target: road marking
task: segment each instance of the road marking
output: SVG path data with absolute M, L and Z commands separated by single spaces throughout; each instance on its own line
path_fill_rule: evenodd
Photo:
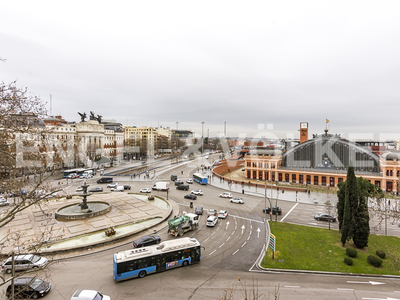
M 231 215 L 232 217 L 237 218 L 243 219 L 246 220 L 253 222 L 257 222 L 263 224 L 265 223 L 262 221 L 260 221 L 252 219 L 242 217 L 238 216 L 235 216 Z M 236 218 L 235 221 L 236 223 Z
M 231 235 L 234 235 L 235 231 L 233 231 Z
M 290 288 L 300 288 L 300 286 L 285 286 L 283 287 Z
M 248 242 L 244 242 L 241 247 L 242 247 Z
M 257 238 L 259 238 L 260 231 L 261 231 L 259 227 L 257 230 Z
M 235 226 L 235 231 L 237 228 L 237 226 Z
M 247 239 L 248 241 L 250 239 L 250 235 Z
M 250 228 L 252 231 L 252 225 L 250 220 Z
M 347 281 L 347 283 L 360 283 L 367 284 L 376 285 L 385 284 L 385 283 L 370 281 L 366 282 L 352 281 Z
M 228 239 L 227 238 L 226 243 L 230 238 L 229 236 Z
M 281 222 L 285 221 L 284 220 L 292 211 L 299 203 L 296 203 L 290 210 L 280 221 Z
M 232 255 L 235 255 L 239 250 L 239 249 L 235 251 Z
M 203 241 L 205 242 L 210 239 L 208 238 L 205 240 Z
M 226 243 L 222 243 L 219 247 L 220 248 Z
M 226 230 L 227 230 L 230 223 L 229 224 L 229 220 L 226 224 Z
M 252 232 L 251 230 L 249 235 L 251 236 Z
M 243 232 L 245 228 L 245 226 L 243 224 L 241 228 L 242 230 L 241 234 L 243 234 Z
M 213 251 L 208 255 L 211 255 L 215 252 L 217 251 L 215 250 Z
M 215 232 L 213 233 L 212 234 L 211 236 L 212 236 L 217 232 Z
M 348 291 L 352 291 L 355 289 L 349 289 L 341 288 L 337 288 L 337 290 Z

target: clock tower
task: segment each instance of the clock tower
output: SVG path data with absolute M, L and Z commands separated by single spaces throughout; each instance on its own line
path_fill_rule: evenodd
M 300 143 L 302 143 L 308 140 L 308 123 L 306 122 L 301 122 L 300 125 Z

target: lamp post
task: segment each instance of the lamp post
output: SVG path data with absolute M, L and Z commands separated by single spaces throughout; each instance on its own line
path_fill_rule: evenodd
M 204 129 L 204 123 L 206 122 L 201 122 L 202 126 L 202 135 L 201 139 L 202 145 L 202 152 L 201 150 L 202 154 L 201 152 L 202 158 L 202 166 L 203 164 L 203 155 L 204 149 L 203 151 L 204 144 L 203 146 L 204 142 L 203 144 L 204 135 L 204 131 L 203 133 Z

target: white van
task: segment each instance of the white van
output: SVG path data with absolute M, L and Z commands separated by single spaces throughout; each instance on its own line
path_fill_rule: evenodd
M 123 185 L 119 186 L 119 185 L 114 188 L 111 188 L 111 192 L 122 192 L 124 191 L 124 187 Z

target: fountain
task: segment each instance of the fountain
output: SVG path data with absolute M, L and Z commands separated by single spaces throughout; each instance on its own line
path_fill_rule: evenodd
M 61 221 L 82 219 L 93 217 L 104 214 L 108 213 L 111 209 L 111 205 L 109 203 L 101 201 L 87 201 L 87 197 L 93 193 L 87 192 L 88 185 L 85 180 L 82 186 L 83 190 L 82 194 L 78 195 L 78 196 L 83 198 L 81 203 L 76 203 L 59 208 L 55 214 L 55 219 Z

